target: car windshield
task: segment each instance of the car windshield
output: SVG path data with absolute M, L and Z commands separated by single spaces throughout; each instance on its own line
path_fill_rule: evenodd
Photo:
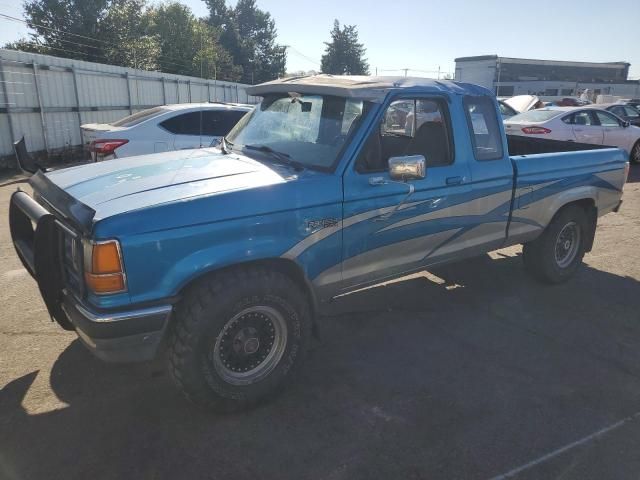
M 270 150 L 285 155 L 293 161 L 305 167 L 327 170 L 333 167 L 346 141 L 356 129 L 367 103 L 360 99 L 323 95 L 307 95 L 291 93 L 287 95 L 267 95 L 260 104 L 237 124 L 226 137 L 227 143 L 237 150 L 241 150 L 249 155 L 259 151 L 263 155 Z
M 515 115 L 507 120 L 508 123 L 537 122 L 543 122 L 560 115 L 564 112 L 557 110 L 533 110 L 529 111 Z
M 130 127 L 138 124 L 149 119 L 164 113 L 166 109 L 162 107 L 155 107 L 148 109 L 144 110 L 125 117 L 117 121 L 111 123 L 112 126 L 121 127 Z

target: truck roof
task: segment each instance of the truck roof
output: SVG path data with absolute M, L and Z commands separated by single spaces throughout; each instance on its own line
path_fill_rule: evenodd
M 483 87 L 471 84 L 447 80 L 439 80 L 416 77 L 378 76 L 347 76 L 323 74 L 319 75 L 290 77 L 267 82 L 247 88 L 247 93 L 256 96 L 262 96 L 266 94 L 296 92 L 306 94 L 320 94 L 359 98 L 375 102 L 381 102 L 391 90 L 407 89 L 418 90 L 425 93 L 442 93 L 476 95 L 493 95 L 491 91 Z

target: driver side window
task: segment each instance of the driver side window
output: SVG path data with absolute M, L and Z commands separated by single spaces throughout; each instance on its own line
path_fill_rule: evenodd
M 453 160 L 448 117 L 445 103 L 435 99 L 402 99 L 391 102 L 384 113 L 378 129 L 374 128 L 364 143 L 356 161 L 356 170 L 361 173 L 382 172 L 387 170 L 389 158 L 393 157 L 411 155 L 421 155 L 425 157 L 427 167 L 433 167 L 451 164 Z

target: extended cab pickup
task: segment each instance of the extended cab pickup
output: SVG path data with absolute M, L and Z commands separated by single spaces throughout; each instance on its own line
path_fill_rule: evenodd
M 424 79 L 314 76 L 279 80 L 251 87 L 250 92 L 264 100 L 234 128 L 218 148 L 161 153 L 35 174 L 30 180 L 34 196 L 18 190 L 11 198 L 10 225 L 16 252 L 36 281 L 51 316 L 64 328 L 75 330 L 84 344 L 100 358 L 110 361 L 147 360 L 166 353 L 170 372 L 189 399 L 216 409 L 246 408 L 278 390 L 299 365 L 323 305 L 338 295 L 426 268 L 511 245 L 524 243 L 523 262 L 536 279 L 556 283 L 570 278 L 592 246 L 598 217 L 618 209 L 628 169 L 627 153 L 618 149 L 505 137 L 497 102 L 489 90 L 469 84 Z

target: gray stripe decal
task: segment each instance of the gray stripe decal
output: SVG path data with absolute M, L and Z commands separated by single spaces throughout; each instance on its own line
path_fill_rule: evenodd
M 338 222 L 335 226 L 323 228 L 323 229 L 313 233 L 296 244 L 290 249 L 282 255 L 282 258 L 294 259 L 306 250 L 320 241 L 341 230 L 349 227 L 357 223 L 376 217 L 394 210 L 396 205 L 380 208 L 360 213 Z M 404 210 L 425 202 L 430 200 L 423 200 L 425 201 L 413 202 L 402 205 L 398 211 Z
M 364 276 L 370 273 L 374 276 L 388 269 L 405 265 L 414 265 L 422 261 L 425 257 L 425 253 L 430 253 L 435 247 L 451 237 L 461 230 L 460 227 L 430 234 L 405 240 L 368 250 L 345 260 L 330 267 L 319 274 L 313 281 L 314 285 L 321 286 L 337 282 L 342 279 L 347 280 Z
M 475 198 L 463 203 L 454 205 L 403 220 L 390 225 L 380 230 L 379 233 L 417 223 L 449 217 L 453 217 L 475 215 L 484 215 L 490 212 L 499 206 L 510 200 L 512 193 L 510 189 L 487 196 Z M 469 210 L 469 203 L 479 204 L 483 207 L 481 212 L 474 212 Z

